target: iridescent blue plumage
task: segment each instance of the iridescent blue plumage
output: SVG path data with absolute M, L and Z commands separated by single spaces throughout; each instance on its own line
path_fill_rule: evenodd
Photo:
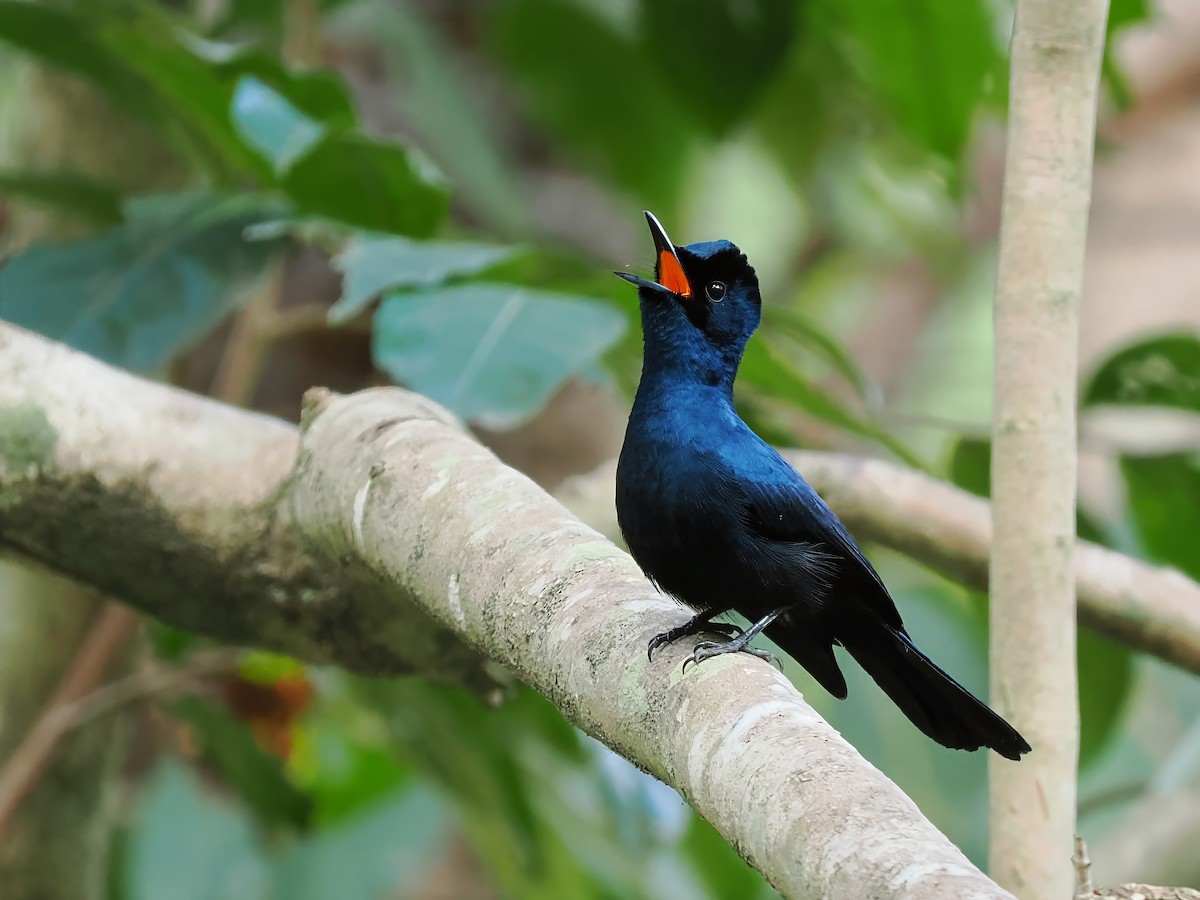
M 988 746 L 1015 760 L 1030 747 L 1013 728 L 928 659 L 913 645 L 886 587 L 849 532 L 802 476 L 744 423 L 733 406 L 733 385 L 745 346 L 759 324 L 761 301 L 756 274 L 736 245 L 721 240 L 673 248 L 657 221 L 648 215 L 661 263 L 680 265 L 688 288 L 685 296 L 652 281 L 618 273 L 638 286 L 645 346 L 643 368 L 617 471 L 618 520 L 633 557 L 661 589 L 699 611 L 694 619 L 653 639 L 650 649 L 703 630 L 724 632 L 731 640 L 698 644 L 692 658 L 697 663 L 720 653 L 744 651 L 766 656 L 747 642 L 763 630 L 833 694 L 844 699 L 848 690 L 832 648 L 842 644 L 922 731 L 945 746 L 967 749 Z M 755 624 L 746 634 L 732 638 L 730 626 L 714 625 L 709 618 L 734 609 Z

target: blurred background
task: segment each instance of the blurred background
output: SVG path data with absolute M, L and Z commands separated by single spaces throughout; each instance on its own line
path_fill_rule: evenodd
M 678 243 L 729 237 L 747 253 L 763 284 L 766 320 L 743 366 L 737 400 L 746 419 L 777 444 L 881 455 L 987 493 L 992 295 L 999 217 L 1012 4 L 1003 0 L 352 0 L 0 0 L 0 316 L 140 373 L 295 421 L 304 389 L 400 383 L 450 406 L 503 458 L 553 491 L 616 455 L 641 358 L 635 295 L 610 269 L 653 265 L 642 209 L 653 209 Z M 46 770 L 9 819 L 0 847 L 0 891 L 6 899 L 257 900 L 268 898 L 743 898 L 775 895 L 677 795 L 570 727 L 547 701 L 515 684 L 503 698 L 411 681 L 370 681 L 260 653 L 237 652 L 132 616 L 85 590 L 8 561 L 0 571 L 0 772 L 86 651 L 101 662 Z M 1200 3 L 1112 0 L 1082 329 L 1080 531 L 1087 539 L 1200 576 Z M 1200 887 L 1200 680 L 1083 631 L 1079 646 L 1082 724 L 1080 819 L 1100 885 L 1133 880 Z M 851 699 L 836 703 L 792 663 L 787 669 L 806 697 L 977 863 L 986 864 L 986 757 L 944 750 L 922 737 L 851 663 Z M 900 556 L 869 547 L 919 643 L 975 692 L 986 692 L 986 600 Z

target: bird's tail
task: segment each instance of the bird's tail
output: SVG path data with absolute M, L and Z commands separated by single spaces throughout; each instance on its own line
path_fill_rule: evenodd
M 1008 759 L 1016 760 L 1031 749 L 1023 737 L 1004 719 L 975 697 L 919 650 L 904 632 L 879 623 L 876 627 L 863 627 L 860 622 L 856 628 L 847 630 L 847 636 L 838 635 L 846 649 L 910 720 L 929 737 L 946 747 L 967 750 L 989 747 Z

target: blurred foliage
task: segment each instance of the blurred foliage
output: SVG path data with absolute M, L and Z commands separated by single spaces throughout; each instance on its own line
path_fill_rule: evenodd
M 884 267 L 918 255 L 947 287 L 922 360 L 926 409 L 956 390 L 973 426 L 986 430 L 988 365 L 972 331 L 987 318 L 991 248 L 972 254 L 961 234 L 960 200 L 969 190 L 971 139 L 980 120 L 1003 115 L 1011 3 L 982 0 L 628 0 L 509 0 L 487 5 L 289 0 L 0 2 L 0 39 L 29 61 L 77 76 L 120 113 L 151 126 L 191 174 L 186 192 L 131 197 L 97 174 L 4 163 L 0 172 L 5 201 L 81 220 L 92 233 L 73 241 L 10 248 L 0 273 L 0 315 L 119 365 L 161 377 L 269 285 L 281 262 L 320 256 L 342 279 L 311 327 L 351 336 L 369 327 L 369 364 L 476 423 L 503 430 L 529 421 L 570 378 L 607 379 L 628 393 L 640 364 L 636 297 L 607 271 L 632 260 L 608 258 L 634 232 L 644 244 L 637 208 L 652 207 L 678 238 L 734 236 L 759 267 L 769 303 L 740 375 L 738 403 L 772 439 L 799 444 L 815 430 L 888 453 L 986 496 L 991 447 L 972 436 L 920 444 L 886 418 L 881 394 L 842 340 L 855 320 L 870 314 Z M 467 848 L 469 893 L 519 897 L 773 897 L 773 891 L 674 793 L 573 729 L 546 701 L 522 687 L 495 710 L 462 692 L 408 681 L 365 681 L 256 654 L 218 692 L 169 704 L 170 748 L 144 773 L 113 856 L 110 900 L 416 896 Z M 1200 713 L 1200 695 L 1189 679 L 1085 632 L 1079 643 L 1086 830 L 1140 795 L 1127 785 L 1187 766 L 1186 727 L 1149 742 L 1130 724 L 1163 710 L 1184 724 Z M 977 862 L 985 855 L 986 758 L 932 746 L 850 662 L 850 701 L 833 702 L 793 663 L 788 669 L 807 697 Z M 1081 535 L 1200 575 L 1193 547 L 1200 482 L 1194 454 L 1122 458 L 1128 504 L 1117 523 L 1079 513 Z M 986 691 L 986 600 L 891 554 L 873 551 L 916 638 L 973 691 Z M 1126 348 L 1098 367 L 1083 389 L 1084 407 L 1155 406 L 1200 413 L 1200 340 L 1172 333 Z M 283 54 L 310 9 L 319 9 L 330 69 L 305 68 Z M 183 667 L 203 641 L 155 627 L 155 653 Z M 1144 20 L 1145 0 L 1113 0 L 1110 30 Z M 1104 77 L 1118 102 L 1128 93 L 1110 56 Z M 0 83 L 0 112 L 12 107 L 19 85 Z

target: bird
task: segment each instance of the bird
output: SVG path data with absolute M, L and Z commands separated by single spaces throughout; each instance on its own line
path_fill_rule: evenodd
M 651 638 L 647 650 L 650 659 L 657 649 L 691 635 L 716 634 L 725 640 L 699 642 L 683 666 L 738 651 L 771 660 L 772 654 L 749 643 L 762 632 L 797 661 L 834 697 L 845 700 L 849 690 L 833 648 L 841 645 L 920 731 L 944 747 L 971 751 L 986 747 L 1013 761 L 1030 751 L 1030 745 L 1009 723 L 952 678 L 915 645 L 884 582 L 849 531 L 802 475 L 743 421 L 734 407 L 733 386 L 745 348 L 760 322 L 762 301 L 756 272 L 736 245 L 724 239 L 675 246 L 653 213 L 645 212 L 655 248 L 654 280 L 623 271 L 613 273 L 637 287 L 644 344 L 642 370 L 618 462 L 615 500 L 620 529 L 631 555 L 652 583 L 696 612 L 689 620 Z M 752 623 L 746 629 L 713 619 L 733 610 Z

